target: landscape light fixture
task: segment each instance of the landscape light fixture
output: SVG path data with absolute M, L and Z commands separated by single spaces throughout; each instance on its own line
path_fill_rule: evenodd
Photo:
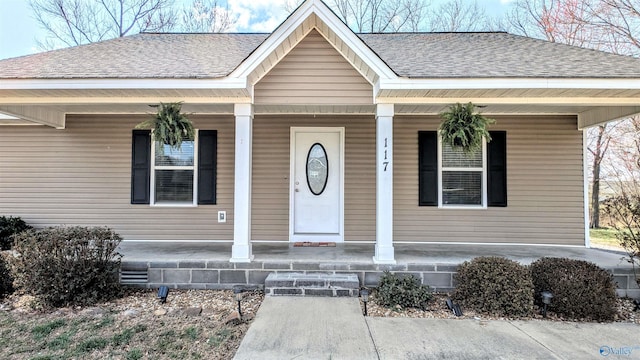
M 463 313 L 460 306 L 456 303 L 453 303 L 451 299 L 452 298 L 447 298 L 445 302 L 449 310 L 451 310 L 456 317 L 462 316 L 464 314 Z
M 237 302 L 238 308 L 238 313 L 240 318 L 242 318 L 241 304 L 242 296 L 242 290 L 240 287 L 236 286 L 233 289 L 234 297 Z
M 161 286 L 158 291 L 157 297 L 160 299 L 160 303 L 162 304 L 166 303 L 167 298 L 168 296 L 169 290 L 168 286 Z
M 367 305 L 369 297 L 369 293 L 368 289 L 362 289 L 360 292 L 364 305 L 364 316 L 368 316 Z
M 546 318 L 547 316 L 547 307 L 551 302 L 552 297 L 553 299 L 553 295 L 552 293 L 547 291 L 543 291 L 541 294 L 543 305 L 544 303 L 543 312 L 543 317 Z

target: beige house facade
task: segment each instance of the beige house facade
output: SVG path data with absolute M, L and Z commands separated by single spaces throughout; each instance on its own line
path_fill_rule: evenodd
M 62 225 L 110 226 L 128 241 L 210 241 L 231 243 L 231 262 L 251 262 L 254 242 L 322 242 L 375 243 L 374 263 L 394 263 L 394 243 L 563 245 L 588 247 L 585 128 L 640 112 L 640 60 L 501 33 L 398 34 L 354 34 L 321 0 L 307 0 L 271 34 L 144 34 L 40 54 L 0 61 L 0 130 L 0 215 L 20 216 L 35 227 Z M 458 102 L 479 105 L 482 113 L 497 120 L 490 128 L 493 140 L 473 157 L 462 156 L 439 142 L 439 113 Z M 152 142 L 149 131 L 135 129 L 160 102 L 181 102 L 198 132 L 196 138 L 177 152 Z M 167 47 L 177 54 L 173 59 L 152 56 Z

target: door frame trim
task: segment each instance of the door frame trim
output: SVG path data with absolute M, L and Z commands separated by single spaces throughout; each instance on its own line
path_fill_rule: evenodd
M 290 181 L 289 196 L 289 242 L 300 241 L 294 233 L 294 208 L 295 204 L 294 199 L 295 183 L 295 161 L 296 157 L 295 150 L 296 144 L 295 142 L 297 133 L 302 132 L 335 133 L 339 134 L 340 142 L 339 146 L 340 152 L 339 156 L 340 166 L 339 187 L 340 185 L 339 204 L 340 213 L 339 216 L 339 235 L 304 235 L 305 241 L 314 241 L 314 237 L 317 237 L 317 241 L 323 241 L 344 242 L 344 223 L 345 217 L 344 204 L 345 182 L 344 184 L 345 174 L 345 127 L 290 127 L 290 172 L 289 177 Z

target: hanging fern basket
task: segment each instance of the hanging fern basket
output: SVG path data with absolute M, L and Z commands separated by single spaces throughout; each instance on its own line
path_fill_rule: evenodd
M 160 103 L 157 113 L 147 120 L 137 125 L 135 128 L 152 129 L 152 134 L 153 140 L 168 145 L 173 149 L 179 150 L 183 141 L 189 141 L 195 139 L 195 131 L 192 122 L 188 119 L 187 115 L 181 112 L 182 102 L 176 102 L 174 103 Z
M 482 149 L 484 138 L 488 142 L 492 139 L 487 129 L 488 125 L 495 123 L 494 119 L 487 118 L 479 113 L 475 112 L 475 105 L 471 103 L 463 104 L 457 103 L 450 106 L 448 110 L 439 114 L 442 119 L 439 129 L 442 142 L 454 149 L 463 151 L 468 154 L 472 154 Z

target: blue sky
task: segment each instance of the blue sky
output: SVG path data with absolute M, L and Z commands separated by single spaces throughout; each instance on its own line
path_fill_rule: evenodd
M 39 51 L 36 44 L 36 39 L 43 36 L 43 32 L 32 16 L 32 12 L 28 4 L 28 0 L 0 0 L 0 59 L 32 54 Z M 286 0 L 229 0 L 230 9 L 240 16 L 235 32 L 271 32 L 286 16 L 283 5 Z M 501 14 L 512 0 L 478 0 L 479 4 L 485 7 L 490 14 Z M 177 2 L 191 3 L 189 0 L 177 0 Z M 444 0 L 433 0 L 434 5 Z

